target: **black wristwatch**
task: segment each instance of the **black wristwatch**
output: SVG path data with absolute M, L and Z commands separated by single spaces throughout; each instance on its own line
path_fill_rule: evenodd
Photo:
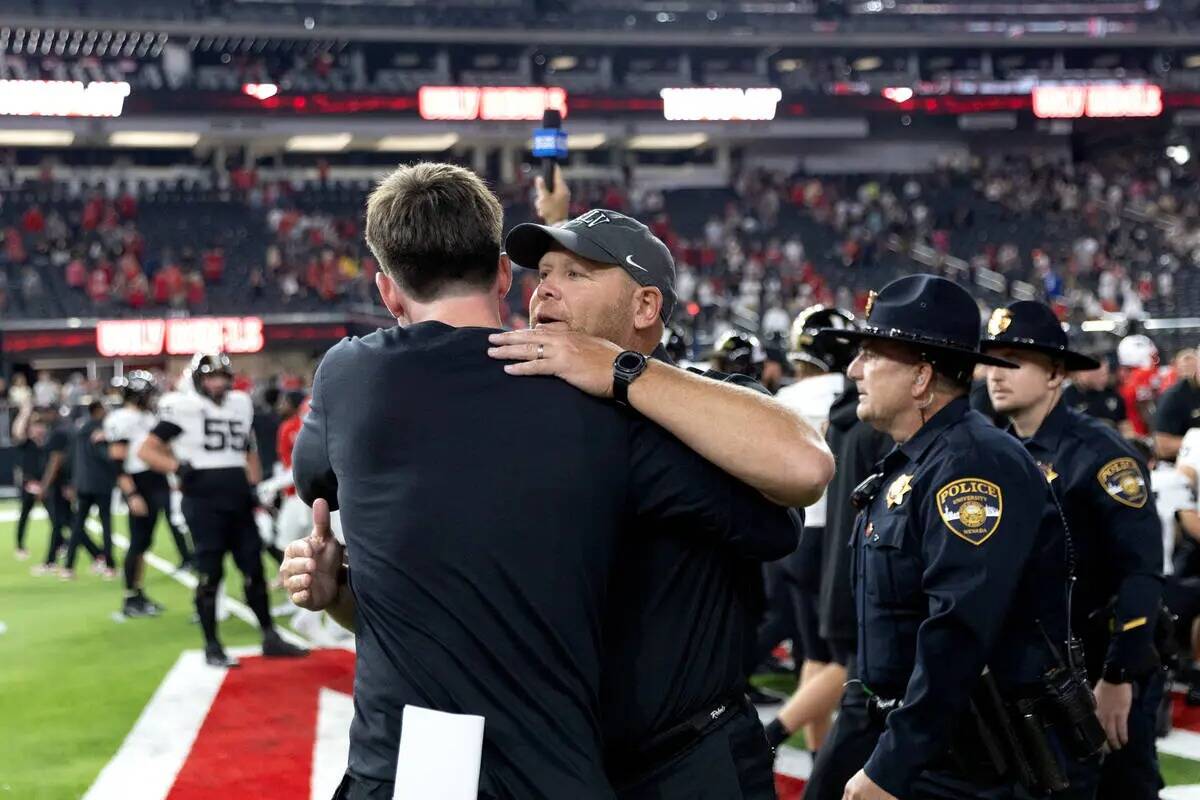
M 1115 684 L 1130 683 L 1134 681 L 1132 677 L 1127 669 L 1113 664 L 1108 664 L 1103 667 L 1101 678 L 1108 683 Z
M 648 360 L 644 354 L 634 351 L 624 351 L 615 358 L 613 365 L 613 399 L 622 406 L 628 406 L 628 386 L 641 375 L 647 366 Z

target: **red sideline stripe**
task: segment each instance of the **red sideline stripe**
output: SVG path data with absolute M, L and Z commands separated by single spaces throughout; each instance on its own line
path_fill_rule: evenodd
M 258 656 L 243 658 L 241 668 L 230 670 L 202 726 L 195 743 L 168 796 L 168 800 L 211 800 L 235 792 L 238 798 L 276 797 L 309 798 L 320 687 L 325 687 L 349 694 L 353 689 L 354 653 L 342 650 L 316 650 L 305 659 L 268 659 Z
M 775 775 L 775 783 L 778 800 L 801 800 L 805 784 L 804 780 L 777 773 Z
M 1185 700 L 1187 693 L 1179 692 L 1173 692 L 1172 717 L 1173 727 L 1177 729 L 1183 729 L 1200 733 L 1200 706 L 1188 706 Z

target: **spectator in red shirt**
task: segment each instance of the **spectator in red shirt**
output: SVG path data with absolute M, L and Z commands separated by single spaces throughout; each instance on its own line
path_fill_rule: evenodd
M 157 304 L 166 304 L 181 305 L 184 292 L 185 277 L 180 267 L 173 259 L 169 259 L 166 265 L 157 272 L 154 279 L 154 299 Z
M 87 284 L 87 292 L 89 297 L 96 306 L 104 305 L 109 297 L 110 285 L 109 277 L 105 271 L 98 267 L 92 271 Z
M 205 303 L 205 287 L 203 276 L 198 272 L 192 272 L 188 279 L 188 283 L 186 297 L 188 307 L 193 310 L 197 310 Z
M 26 211 L 22 218 L 22 225 L 26 233 L 33 234 L 40 234 L 45 229 L 45 218 L 39 207 L 33 206 Z
M 130 221 L 136 218 L 137 214 L 137 201 L 129 191 L 125 190 L 119 198 L 116 203 L 118 214 L 123 221 Z
M 209 284 L 219 283 L 222 279 L 225 266 L 225 259 L 222 248 L 216 247 L 205 252 L 203 258 L 203 272 L 206 282 Z
M 93 194 L 85 204 L 82 213 L 81 223 L 84 230 L 89 232 L 95 230 L 100 223 L 104 210 L 104 202 L 98 194 Z
M 9 226 L 5 231 L 4 239 L 6 256 L 9 262 L 19 265 L 25 262 L 27 255 L 20 230 L 15 226 Z
M 125 297 L 127 303 L 132 309 L 139 310 L 145 306 L 149 289 L 148 281 L 144 274 L 138 273 L 127 285 Z
M 70 288 L 80 290 L 84 289 L 87 283 L 88 274 L 82 258 L 77 255 L 67 264 L 65 271 L 65 281 Z

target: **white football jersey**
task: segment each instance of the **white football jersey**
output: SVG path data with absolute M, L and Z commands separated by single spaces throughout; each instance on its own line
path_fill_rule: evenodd
M 1188 466 L 1200 475 L 1200 428 L 1190 428 L 1183 437 L 1180 448 L 1175 460 L 1176 466 Z
M 132 475 L 146 472 L 149 468 L 137 455 L 137 451 L 144 439 L 157 423 L 155 415 L 149 411 L 127 406 L 123 406 L 106 415 L 103 422 L 103 431 L 108 442 L 128 442 L 127 455 L 123 464 L 123 472 Z
M 846 377 L 839 373 L 829 373 L 803 379 L 780 389 L 776 396 L 777 400 L 790 409 L 798 413 L 819 433 L 823 435 L 827 426 L 831 405 L 844 392 L 846 385 Z M 827 499 L 824 493 L 817 502 L 805 509 L 805 527 L 824 527 L 826 520 Z
M 219 406 L 206 395 L 198 393 L 186 394 L 177 392 L 164 395 L 157 406 L 160 421 L 178 426 L 182 431 L 170 443 L 175 456 L 198 470 L 245 467 L 247 453 L 253 446 L 253 404 L 249 395 L 241 391 L 229 390 Z
M 1176 511 L 1196 508 L 1193 491 L 1186 476 L 1164 461 L 1151 474 L 1151 483 L 1157 511 L 1160 518 L 1164 549 L 1164 573 L 1170 575 L 1173 571 L 1173 555 L 1177 538 Z

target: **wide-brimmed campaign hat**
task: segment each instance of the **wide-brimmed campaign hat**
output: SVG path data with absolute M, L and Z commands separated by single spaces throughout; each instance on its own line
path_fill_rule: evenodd
M 826 328 L 821 331 L 821 335 L 849 341 L 880 340 L 894 341 L 912 346 L 930 361 L 962 365 L 978 363 L 1011 368 L 1018 366 L 982 352 L 980 348 L 981 321 L 979 309 L 971 295 L 959 285 L 944 278 L 927 274 L 914 274 L 894 280 L 877 293 L 871 292 L 862 326 L 855 330 Z
M 989 320 L 985 339 L 981 346 L 985 350 L 1004 348 L 1020 349 L 1040 352 L 1064 363 L 1068 371 L 1097 369 L 1101 364 L 1092 357 L 1070 350 L 1068 338 L 1059 320 L 1050 307 L 1042 303 L 1034 301 L 1018 301 L 995 311 Z

